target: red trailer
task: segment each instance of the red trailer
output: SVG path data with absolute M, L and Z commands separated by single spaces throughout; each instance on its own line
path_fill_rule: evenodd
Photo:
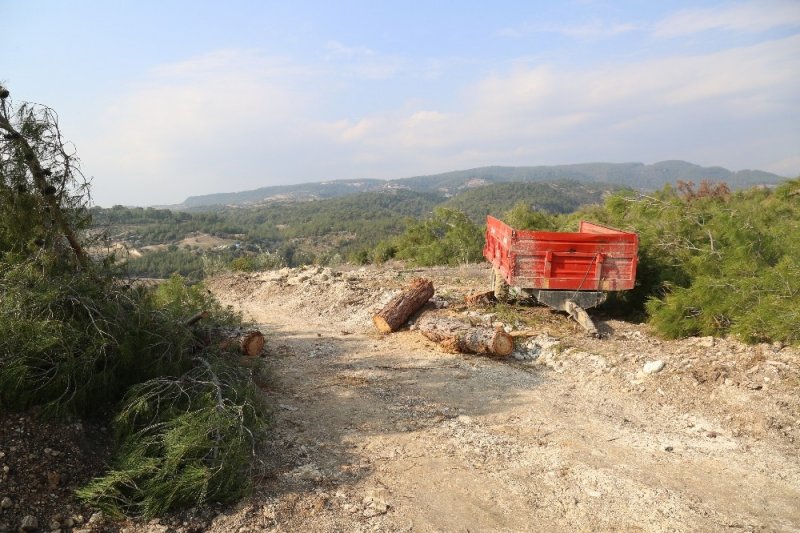
M 596 330 L 584 310 L 605 302 L 606 292 L 632 289 L 635 282 L 638 248 L 638 235 L 581 220 L 578 233 L 517 230 L 490 215 L 487 219 L 486 242 L 483 252 L 485 258 L 493 264 L 495 294 L 502 299 L 510 287 L 547 305 L 567 312 L 596 335 Z

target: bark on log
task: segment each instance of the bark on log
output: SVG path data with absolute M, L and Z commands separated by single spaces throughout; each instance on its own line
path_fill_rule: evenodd
M 423 316 L 417 323 L 417 328 L 427 338 L 437 343 L 448 351 L 463 353 L 488 354 L 502 356 L 510 355 L 514 348 L 513 337 L 500 328 L 496 329 L 480 326 L 474 327 L 457 320 L 449 318 L 430 316 Z
M 261 353 L 265 343 L 264 335 L 259 330 L 252 330 L 243 332 L 239 331 L 227 333 L 228 338 L 224 339 L 221 344 L 222 349 L 226 349 L 235 345 L 243 355 L 252 357 L 257 356 Z
M 415 278 L 408 289 L 402 293 L 394 297 L 383 309 L 373 316 L 373 322 L 378 330 L 383 333 L 389 333 L 397 330 L 418 310 L 433 296 L 434 292 L 432 281 L 422 278 Z
M 493 291 L 486 291 L 467 295 L 464 298 L 466 305 L 471 307 L 481 305 L 487 305 L 491 303 L 496 301 L 496 299 Z

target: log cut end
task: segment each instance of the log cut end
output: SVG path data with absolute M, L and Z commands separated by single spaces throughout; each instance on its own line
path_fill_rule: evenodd
M 386 319 L 376 314 L 373 318 L 373 322 L 377 329 L 382 333 L 392 333 L 392 328 L 386 320 Z
M 264 347 L 265 341 L 264 335 L 259 331 L 256 330 L 248 332 L 239 339 L 241 353 L 251 357 L 259 355 Z
M 491 353 L 501 356 L 508 356 L 514 351 L 514 341 L 513 337 L 502 329 L 497 329 L 491 341 Z

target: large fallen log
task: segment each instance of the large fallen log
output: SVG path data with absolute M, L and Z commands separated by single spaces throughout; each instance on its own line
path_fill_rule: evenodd
M 226 350 L 232 346 L 238 346 L 240 353 L 246 356 L 253 357 L 261 354 L 265 343 L 264 335 L 258 330 L 245 330 L 241 328 L 230 329 L 220 328 L 215 328 L 211 331 L 208 331 L 201 337 L 203 345 L 207 346 L 212 343 L 212 338 L 217 338 L 222 340 L 219 344 L 221 349 Z M 203 310 L 186 321 L 186 327 L 191 326 L 210 316 L 209 311 Z
M 223 350 L 233 346 L 238 346 L 238 350 L 244 355 L 253 357 L 258 355 L 262 352 L 265 342 L 264 334 L 257 330 L 244 331 L 226 332 L 225 339 L 220 343 Z
M 386 304 L 386 306 L 373 316 L 373 322 L 378 330 L 383 333 L 389 333 L 397 330 L 417 311 L 433 296 L 434 292 L 432 281 L 422 278 L 415 278 L 411 283 L 407 290 L 399 294 Z
M 417 329 L 427 338 L 437 343 L 447 351 L 463 353 L 488 354 L 502 356 L 510 355 L 514 348 L 514 339 L 501 328 L 495 328 L 480 326 L 472 326 L 456 319 L 436 316 L 423 316 L 416 323 Z

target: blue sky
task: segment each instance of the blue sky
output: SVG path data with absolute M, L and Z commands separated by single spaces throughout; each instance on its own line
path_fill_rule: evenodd
M 97 205 L 147 205 L 177 203 L 190 195 L 250 189 L 268 185 L 355 178 L 394 178 L 488 165 L 528 165 L 680 159 L 737 170 L 755 167 L 792 177 L 800 175 L 800 0 L 724 2 L 474 1 L 396 2 L 143 1 L 135 2 L 0 0 L 3 31 L 0 77 L 16 99 L 44 103 L 58 111 L 64 133 L 76 145 L 86 175 L 93 177 L 93 195 Z

